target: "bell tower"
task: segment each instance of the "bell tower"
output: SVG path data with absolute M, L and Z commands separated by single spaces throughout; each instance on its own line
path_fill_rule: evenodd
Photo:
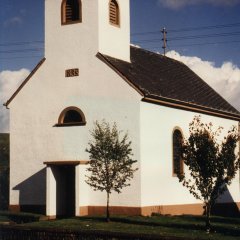
M 110 56 L 126 61 L 130 61 L 130 5 L 129 0 L 98 0 L 99 4 L 99 15 L 98 19 L 99 25 L 99 52 L 103 53 Z
M 130 61 L 130 13 L 129 0 L 45 0 L 45 55 L 48 60 L 57 62 L 58 61 L 69 61 L 74 62 L 74 60 L 79 61 L 84 59 L 85 61 L 94 56 L 99 52 L 124 61 Z

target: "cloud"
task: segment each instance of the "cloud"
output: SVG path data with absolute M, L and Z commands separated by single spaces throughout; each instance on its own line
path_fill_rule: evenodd
M 13 17 L 9 19 L 4 22 L 4 27 L 8 27 L 14 25 L 21 25 L 23 21 L 21 17 L 15 16 L 17 17 Z
M 230 62 L 224 62 L 221 67 L 216 67 L 213 62 L 205 61 L 198 57 L 192 56 L 194 57 L 188 56 L 181 56 L 178 52 L 174 51 L 167 52 L 167 56 L 175 59 L 184 63 L 198 75 L 203 79 L 214 89 L 236 108 L 240 111 L 240 68 L 232 63 Z
M 137 48 L 141 48 L 141 46 L 134 44 L 131 43 L 130 45 Z
M 240 0 L 158 0 L 159 3 L 164 6 L 168 8 L 176 10 L 177 9 L 183 8 L 183 7 L 191 5 L 208 4 L 216 6 L 232 6 L 236 5 L 240 3 Z
M 19 13 L 20 11 L 20 15 L 25 16 L 26 16 L 27 11 L 25 10 L 27 9 L 20 9 Z
M 0 133 L 3 132 L 8 132 L 9 130 L 9 114 L 8 110 L 4 107 L 3 108 L 3 103 L 5 103 L 11 96 L 25 78 L 29 75 L 30 71 L 26 69 L 22 69 L 18 71 L 4 71 L 0 72 Z
M 8 27 L 12 26 L 21 25 L 23 22 L 24 17 L 25 17 L 27 12 L 26 9 L 20 9 L 17 15 L 10 18 L 4 21 L 3 24 L 4 27 Z

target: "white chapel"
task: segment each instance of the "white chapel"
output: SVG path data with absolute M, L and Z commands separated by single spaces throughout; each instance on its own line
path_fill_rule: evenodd
M 201 115 L 203 122 L 212 122 L 214 126 L 223 126 L 222 138 L 231 126 L 238 126 L 240 119 L 240 113 L 225 100 L 184 64 L 170 58 L 130 45 L 130 0 L 45 0 L 45 56 L 6 103 L 10 113 L 10 209 L 14 211 L 27 211 L 44 213 L 50 218 L 63 215 L 74 215 L 79 216 L 105 213 L 106 194 L 93 191 L 85 181 L 86 169 L 89 162 L 89 156 L 86 150 L 95 121 L 105 120 L 110 123 L 116 122 L 118 128 L 128 133 L 139 170 L 135 174 L 130 187 L 125 188 L 121 194 L 111 194 L 111 214 L 142 215 L 149 215 L 153 213 L 168 214 L 203 214 L 202 202 L 196 200 L 178 180 L 176 170 L 187 171 L 178 152 L 179 139 L 189 136 L 189 124 L 195 115 Z M 230 209 L 240 209 L 239 175 L 235 177 L 227 193 L 219 201 Z

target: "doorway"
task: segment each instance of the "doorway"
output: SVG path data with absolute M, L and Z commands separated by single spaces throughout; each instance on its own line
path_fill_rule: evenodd
M 62 166 L 57 166 L 56 169 L 55 173 L 56 185 L 56 213 L 57 217 L 70 217 L 75 216 L 75 166 L 73 165 L 64 165 Z

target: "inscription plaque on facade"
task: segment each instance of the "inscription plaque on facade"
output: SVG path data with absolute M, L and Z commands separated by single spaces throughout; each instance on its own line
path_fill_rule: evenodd
M 72 77 L 79 76 L 79 69 L 77 68 L 73 69 L 67 69 L 65 72 L 65 77 Z

